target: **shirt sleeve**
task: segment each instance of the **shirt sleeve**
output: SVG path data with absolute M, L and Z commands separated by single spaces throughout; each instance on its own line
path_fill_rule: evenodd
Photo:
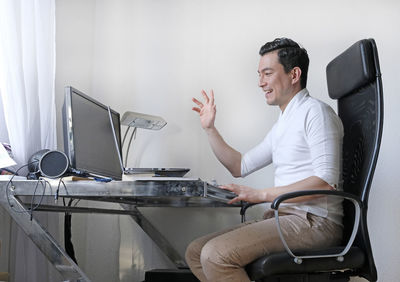
M 271 130 L 261 143 L 260 143 L 242 156 L 241 167 L 241 176 L 244 177 L 250 174 L 255 171 L 260 169 L 272 163 L 272 149 L 271 134 Z
M 342 141 L 343 137 L 343 126 L 340 119 L 332 109 L 327 105 L 321 105 L 318 107 L 313 107 L 308 114 L 306 121 L 306 137 L 310 150 L 314 172 L 315 175 L 331 185 L 339 185 L 341 170 Z

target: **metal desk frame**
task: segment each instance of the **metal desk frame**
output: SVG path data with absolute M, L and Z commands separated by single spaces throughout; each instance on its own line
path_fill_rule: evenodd
M 91 181 L 64 181 L 65 187 L 61 184 L 58 192 L 56 191 L 60 180 L 49 180 L 50 187 L 42 180 L 37 186 L 37 181 L 29 180 L 0 181 L 0 204 L 54 266 L 65 281 L 91 281 L 58 243 L 30 213 L 27 209 L 30 206 L 21 200 L 21 196 L 41 196 L 54 198 L 57 192 L 59 198 L 78 199 L 119 203 L 123 209 L 104 209 L 80 207 L 72 207 L 60 205 L 39 205 L 35 211 L 122 214 L 130 215 L 177 267 L 186 267 L 185 261 L 159 231 L 143 216 L 137 207 L 231 207 L 240 205 L 226 205 L 227 200 L 232 199 L 234 195 L 228 191 L 222 190 L 200 179 L 176 178 L 145 178 L 132 181 L 114 181 L 106 183 Z

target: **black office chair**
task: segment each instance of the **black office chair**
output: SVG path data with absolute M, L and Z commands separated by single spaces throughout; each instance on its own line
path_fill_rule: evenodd
M 349 281 L 351 276 L 360 276 L 365 278 L 369 281 L 377 281 L 377 273 L 373 257 L 368 233 L 367 222 L 368 198 L 379 150 L 382 132 L 383 120 L 383 100 L 381 76 L 376 45 L 374 39 L 366 39 L 357 42 L 329 63 L 326 69 L 329 97 L 338 100 L 338 113 L 344 125 L 343 156 L 343 192 L 331 191 L 304 191 L 285 194 L 275 199 L 271 206 L 275 211 L 276 219 L 280 203 L 288 199 L 301 196 L 314 194 L 337 195 L 346 199 L 343 204 L 344 208 L 344 231 L 343 246 L 329 248 L 322 250 L 306 251 L 294 254 L 285 246 L 288 251 L 264 256 L 249 264 L 246 268 L 248 274 L 251 279 L 260 282 L 298 282 Z

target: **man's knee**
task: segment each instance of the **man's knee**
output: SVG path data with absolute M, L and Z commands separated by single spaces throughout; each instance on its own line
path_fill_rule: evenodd
M 226 246 L 219 244 L 217 240 L 212 240 L 205 244 L 201 251 L 200 260 L 202 265 L 204 266 L 208 264 L 217 265 L 236 265 L 239 263 L 236 259 L 237 255 L 235 255 L 234 249 L 228 248 Z
M 185 258 L 187 263 L 189 263 L 195 260 L 199 260 L 200 258 L 200 254 L 203 246 L 202 245 L 199 241 L 200 240 L 193 240 L 187 247 L 185 253 Z

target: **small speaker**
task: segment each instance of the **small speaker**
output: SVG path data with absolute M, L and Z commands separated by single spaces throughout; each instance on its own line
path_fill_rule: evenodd
M 57 178 L 62 176 L 68 172 L 69 168 L 69 160 L 65 153 L 61 152 L 62 151 L 44 149 L 37 152 L 30 157 L 29 162 L 28 168 L 30 172 L 35 173 L 40 173 L 42 176 L 50 178 Z

